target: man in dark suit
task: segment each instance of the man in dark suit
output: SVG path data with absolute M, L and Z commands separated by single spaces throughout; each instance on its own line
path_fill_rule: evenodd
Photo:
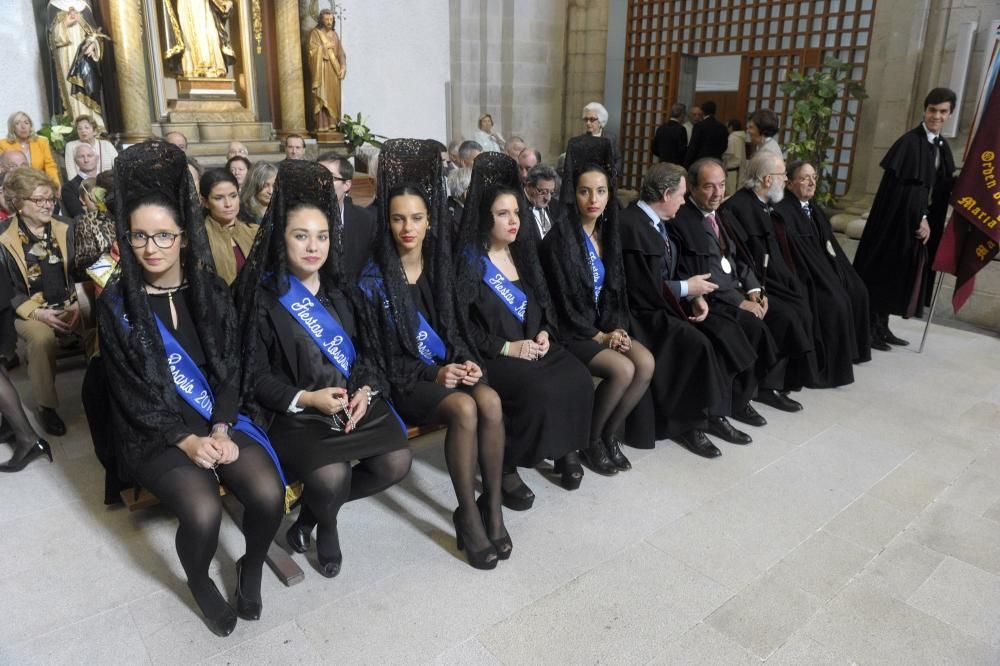
M 343 247 L 343 273 L 349 279 L 353 279 L 361 272 L 371 255 L 375 232 L 375 214 L 369 210 L 356 206 L 351 200 L 349 194 L 355 169 L 351 163 L 332 152 L 321 155 L 318 161 L 330 171 L 334 178 L 334 187 L 341 210 L 343 225 L 342 243 Z
M 97 153 L 89 144 L 81 143 L 75 149 L 73 157 L 77 170 L 77 176 L 63 184 L 60 193 L 62 204 L 62 212 L 64 216 L 74 219 L 85 212 L 79 197 L 80 183 L 88 178 L 95 178 L 99 171 L 99 161 Z
M 663 163 L 684 164 L 688 142 L 687 132 L 683 124 L 686 111 L 685 104 L 677 103 L 671 107 L 669 119 L 657 129 L 651 145 L 651 153 Z
M 748 240 L 720 208 L 725 191 L 725 171 L 721 161 L 707 158 L 694 163 L 688 173 L 689 200 L 678 212 L 672 225 L 679 252 L 677 273 L 681 278 L 707 274 L 718 288 L 705 296 L 713 311 L 737 321 L 757 355 L 757 362 L 752 376 L 744 376 L 742 385 L 734 385 L 734 419 L 753 425 L 763 425 L 765 421 L 748 402 L 742 407 L 737 395 L 751 397 L 756 386 L 756 399 L 789 411 L 801 409 L 799 404 L 777 392 L 784 388 L 787 354 L 776 341 L 769 325 L 770 303 L 754 270 L 752 259 L 746 248 Z M 782 333 L 786 322 L 779 321 L 774 323 Z M 716 351 L 729 351 L 724 342 Z
M 724 440 L 738 444 L 750 444 L 751 438 L 733 427 L 725 417 L 733 411 L 734 383 L 738 375 L 753 372 L 757 357 L 736 321 L 726 319 L 710 310 L 705 297 L 717 288 L 707 274 L 694 275 L 684 281 L 677 277 L 678 249 L 668 230 L 677 211 L 684 202 L 685 172 L 681 166 L 661 163 L 653 166 L 644 176 L 639 200 L 623 211 L 619 217 L 623 259 L 630 310 L 630 330 L 655 356 L 657 365 L 648 396 L 636 409 L 652 409 L 659 436 L 670 436 L 695 453 L 704 457 L 716 457 L 722 453 L 705 437 L 704 430 Z M 696 361 L 700 353 L 711 358 L 710 362 L 701 366 Z M 701 395 L 702 404 L 690 405 L 690 394 Z M 720 355 L 718 338 L 729 343 Z M 741 408 L 749 401 L 749 395 L 743 395 Z
M 708 101 L 701 105 L 705 115 L 703 120 L 694 125 L 687 148 L 684 161 L 685 165 L 690 167 L 698 159 L 709 157 L 721 160 L 728 146 L 728 131 L 725 125 L 715 118 L 716 104 L 712 101 Z
M 525 194 L 532 209 L 533 218 L 535 223 L 532 230 L 536 241 L 540 242 L 553 226 L 562 222 L 566 212 L 565 206 L 555 195 L 559 189 L 559 179 L 557 173 L 552 167 L 545 165 L 536 165 L 528 171 L 525 186 Z

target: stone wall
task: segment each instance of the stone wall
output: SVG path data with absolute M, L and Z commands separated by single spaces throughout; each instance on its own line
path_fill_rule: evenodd
M 566 81 L 564 74 L 567 0 L 450 0 L 450 78 L 449 139 L 471 138 L 477 128 L 477 121 L 482 113 L 490 113 L 498 130 L 506 138 L 516 134 L 538 148 L 546 161 L 553 161 L 559 151 L 562 128 L 562 112 Z
M 607 52 L 609 8 L 609 0 L 570 0 L 568 7 L 568 24 L 566 48 L 566 92 L 563 113 L 563 129 L 561 146 L 565 147 L 569 137 L 583 133 L 582 110 L 587 103 L 595 101 L 605 103 L 605 83 Z

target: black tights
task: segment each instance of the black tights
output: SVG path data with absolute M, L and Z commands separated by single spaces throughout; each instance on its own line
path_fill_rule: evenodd
M 225 599 L 219 595 L 209 576 L 209 565 L 217 549 L 222 510 L 217 481 L 212 471 L 200 468 L 191 463 L 171 470 L 156 479 L 139 479 L 140 483 L 154 494 L 167 507 L 176 514 L 179 521 L 175 542 L 178 555 L 196 600 L 207 617 L 217 617 L 224 612 Z M 280 523 L 283 509 L 283 491 L 272 460 L 262 446 L 241 446 L 239 458 L 231 464 L 219 466 L 216 471 L 229 492 L 233 493 L 245 508 L 243 525 L 246 547 L 243 563 L 242 591 L 247 598 L 259 600 L 262 569 L 268 548 Z
M 5 421 L 9 423 L 15 434 L 16 442 L 13 446 L 15 452 L 25 450 L 34 444 L 38 437 L 29 422 L 25 413 L 17 390 L 7 375 L 7 371 L 0 366 L 0 411 Z
M 633 340 L 629 351 L 623 353 L 609 349 L 603 350 L 593 357 L 588 366 L 592 375 L 603 379 L 595 391 L 590 438 L 591 443 L 600 440 L 606 442 L 620 431 L 627 417 L 633 410 L 645 393 L 651 380 L 654 368 L 654 359 L 648 350 L 639 343 Z
M 501 509 L 501 484 L 505 438 L 501 401 L 498 395 L 491 387 L 479 384 L 469 392 L 455 391 L 439 403 L 432 416 L 432 421 L 446 424 L 445 453 L 448 469 L 458 501 L 460 525 L 472 551 L 480 551 L 490 546 L 490 538 L 497 540 L 506 536 Z M 490 508 L 488 524 L 484 526 L 475 503 L 475 480 L 477 466 L 482 478 L 484 491 Z
M 410 469 L 412 454 L 408 447 L 363 459 L 352 467 L 346 462 L 324 465 L 302 475 L 304 487 L 303 502 L 298 519 L 299 524 L 310 529 L 317 525 L 317 550 L 321 562 L 339 561 L 341 554 L 337 529 L 337 517 L 342 506 L 347 502 L 373 495 L 397 483 L 404 478 Z

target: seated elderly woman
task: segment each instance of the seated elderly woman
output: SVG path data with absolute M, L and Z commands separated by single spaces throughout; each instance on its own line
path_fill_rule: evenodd
M 492 116 L 486 112 L 479 118 L 477 131 L 473 134 L 473 140 L 479 144 L 484 152 L 502 152 L 506 144 L 505 141 L 498 131 L 494 129 L 494 124 Z
M 65 149 L 65 165 L 68 179 L 73 179 L 78 172 L 75 162 L 76 150 L 78 146 L 86 144 L 92 147 L 97 157 L 97 173 L 112 169 L 114 161 L 118 154 L 117 149 L 108 141 L 98 137 L 98 127 L 94 119 L 88 115 L 80 115 L 74 121 L 74 128 L 78 138 L 67 143 Z
M 277 173 L 277 169 L 273 164 L 266 162 L 257 162 L 250 168 L 243 185 L 240 189 L 241 209 L 241 215 L 252 223 L 260 223 L 270 202 Z
M 240 192 L 242 192 L 242 189 L 252 165 L 248 158 L 238 155 L 228 158 L 225 167 L 236 178 Z
M 0 152 L 10 150 L 16 150 L 24 154 L 29 165 L 33 168 L 44 172 L 53 182 L 57 190 L 61 183 L 58 166 L 53 158 L 48 140 L 34 132 L 32 119 L 24 112 L 18 111 L 11 114 L 8 119 L 8 132 L 5 139 L 0 139 Z
M 781 147 L 775 138 L 779 130 L 779 121 L 775 112 L 767 108 L 762 108 L 752 114 L 746 128 L 746 133 L 755 149 L 755 153 L 766 152 L 771 152 L 779 157 L 783 157 Z
M 11 301 L 16 313 L 15 328 L 19 337 L 25 341 L 29 366 L 28 371 L 40 423 L 48 433 L 59 436 L 65 434 L 66 427 L 56 411 L 59 404 L 55 386 L 55 356 L 58 336 L 67 336 L 76 333 L 80 319 L 79 307 L 69 272 L 74 253 L 68 225 L 53 216 L 57 186 L 46 174 L 26 166 L 7 174 L 4 185 L 8 205 L 15 213 L 15 219 L 0 236 L 0 243 L 3 247 L 2 256 L 13 284 L 14 295 Z

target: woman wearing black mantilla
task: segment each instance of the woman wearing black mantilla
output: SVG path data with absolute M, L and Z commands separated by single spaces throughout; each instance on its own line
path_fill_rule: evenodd
M 238 276 L 236 290 L 243 336 L 244 373 L 253 385 L 254 403 L 260 407 L 261 419 L 269 424 L 268 433 L 289 480 L 301 480 L 305 487 L 299 517 L 286 534 L 291 549 L 303 554 L 309 547 L 313 528 L 317 526 L 317 547 L 320 572 L 330 578 L 340 573 L 342 557 L 337 528 L 337 516 L 344 503 L 372 495 L 400 481 L 409 471 L 411 460 L 405 429 L 384 398 L 387 385 L 379 371 L 381 352 L 378 337 L 359 336 L 353 299 L 340 274 L 342 225 L 330 170 L 315 163 L 293 160 L 280 162 L 274 193 L 247 263 Z
M 588 369 L 556 341 L 555 314 L 538 258 L 531 227 L 534 223 L 520 185 L 517 161 L 502 153 L 484 153 L 476 158 L 463 216 L 456 282 L 460 316 L 465 317 L 469 336 L 483 362 L 492 386 L 502 398 L 505 420 L 506 444 L 502 485 L 504 506 L 518 511 L 531 508 L 535 496 L 519 476 L 517 467 L 532 467 L 547 459 L 553 459 L 563 487 L 571 491 L 579 487 L 584 473 L 576 451 L 587 447 L 593 398 L 592 385 Z
M 115 161 L 115 185 L 120 197 L 116 209 L 116 233 L 123 247 L 119 265 L 98 302 L 100 345 L 110 387 L 111 415 L 121 449 L 119 459 L 136 482 L 156 495 L 179 519 L 175 545 L 190 589 L 211 630 L 222 637 L 232 632 L 239 618 L 258 620 L 261 610 L 260 584 L 266 552 L 280 522 L 283 503 L 283 478 L 267 438 L 239 413 L 241 398 L 236 316 L 226 284 L 209 269 L 211 258 L 195 189 L 182 151 L 166 142 L 148 142 L 128 148 Z M 237 563 L 236 612 L 209 577 L 209 566 L 217 548 L 222 510 L 218 489 L 220 480 L 245 508 L 246 553 Z
M 562 198 L 567 205 L 567 223 L 554 226 L 544 239 L 541 250 L 541 260 L 559 316 L 559 331 L 568 350 L 587 365 L 592 375 L 603 378 L 595 393 L 588 447 L 584 452 L 584 459 L 593 470 L 603 475 L 611 475 L 632 467 L 621 449 L 620 435 L 628 417 L 645 393 L 653 375 L 654 359 L 646 348 L 630 337 L 625 327 L 629 319 L 618 225 L 618 205 L 614 198 L 614 178 L 612 168 L 612 150 L 609 139 L 585 135 L 572 138 L 567 147 Z M 632 428 L 635 432 L 653 433 L 650 425 Z M 634 442 L 637 447 L 652 448 L 653 442 Z
M 386 142 L 380 154 L 377 184 L 380 205 L 373 260 L 362 272 L 360 283 L 366 298 L 366 333 L 381 336 L 393 402 L 407 424 L 446 424 L 445 451 L 447 464 L 459 504 L 453 516 L 459 550 L 465 549 L 470 565 L 489 570 L 511 555 L 512 543 L 503 522 L 501 503 L 501 481 L 505 439 L 501 400 L 495 391 L 485 383 L 483 373 L 456 322 L 454 284 L 446 195 L 441 174 L 440 153 L 433 141 L 398 139 Z M 475 472 L 481 472 L 483 494 L 475 500 Z

